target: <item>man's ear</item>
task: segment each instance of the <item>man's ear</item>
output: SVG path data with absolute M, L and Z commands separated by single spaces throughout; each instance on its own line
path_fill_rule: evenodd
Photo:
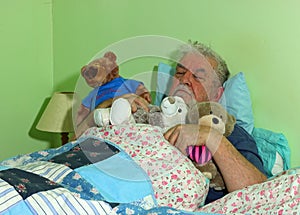
M 218 87 L 215 97 L 214 99 L 213 97 L 213 101 L 218 102 L 223 94 L 224 90 L 224 87 L 220 86 L 222 87 Z

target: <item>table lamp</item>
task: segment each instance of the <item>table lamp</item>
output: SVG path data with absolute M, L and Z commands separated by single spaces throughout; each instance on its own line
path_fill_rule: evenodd
M 74 92 L 55 92 L 49 102 L 38 123 L 36 127 L 38 130 L 50 132 L 61 133 L 62 145 L 68 142 L 69 139 L 68 136 L 70 132 L 74 132 L 72 116 L 72 112 Z

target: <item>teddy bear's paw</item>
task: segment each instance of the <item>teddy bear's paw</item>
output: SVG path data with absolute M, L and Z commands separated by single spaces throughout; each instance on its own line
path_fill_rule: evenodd
M 220 186 L 216 184 L 212 183 L 210 183 L 209 187 L 212 188 L 217 191 L 220 191 L 225 189 L 225 186 Z
M 118 98 L 120 99 L 115 100 L 112 105 L 110 115 L 110 121 L 112 125 L 131 124 L 135 124 L 135 121 L 132 115 L 131 110 L 131 106 L 128 100 L 127 100 L 123 98 Z
M 98 108 L 100 109 L 95 109 L 94 112 L 94 121 L 98 127 L 99 125 L 100 127 L 109 125 L 110 121 L 109 117 L 110 113 L 110 108 Z
M 210 179 L 214 178 L 213 177 L 212 173 L 208 172 L 202 172 L 202 173 L 206 178 Z

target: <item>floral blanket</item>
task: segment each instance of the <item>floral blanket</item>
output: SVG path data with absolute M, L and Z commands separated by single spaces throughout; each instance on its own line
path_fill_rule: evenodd
M 159 128 L 155 127 L 135 125 L 137 126 L 112 126 L 101 128 L 92 128 L 86 131 L 81 138 L 56 149 L 51 149 L 18 156 L 0 162 L 0 214 L 138 214 L 254 214 L 300 214 L 300 168 L 291 169 L 280 174 L 264 183 L 250 186 L 238 191 L 233 192 L 221 199 L 207 205 L 203 205 L 208 189 L 208 181 L 179 151 L 168 144 L 164 139 Z

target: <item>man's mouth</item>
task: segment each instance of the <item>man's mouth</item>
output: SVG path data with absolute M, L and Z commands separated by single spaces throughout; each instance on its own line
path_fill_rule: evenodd
M 173 93 L 172 92 L 172 96 L 176 96 L 180 97 L 184 100 L 186 104 L 188 104 L 192 101 L 195 100 L 193 93 L 188 89 L 185 87 L 180 87 L 176 89 L 175 89 Z

